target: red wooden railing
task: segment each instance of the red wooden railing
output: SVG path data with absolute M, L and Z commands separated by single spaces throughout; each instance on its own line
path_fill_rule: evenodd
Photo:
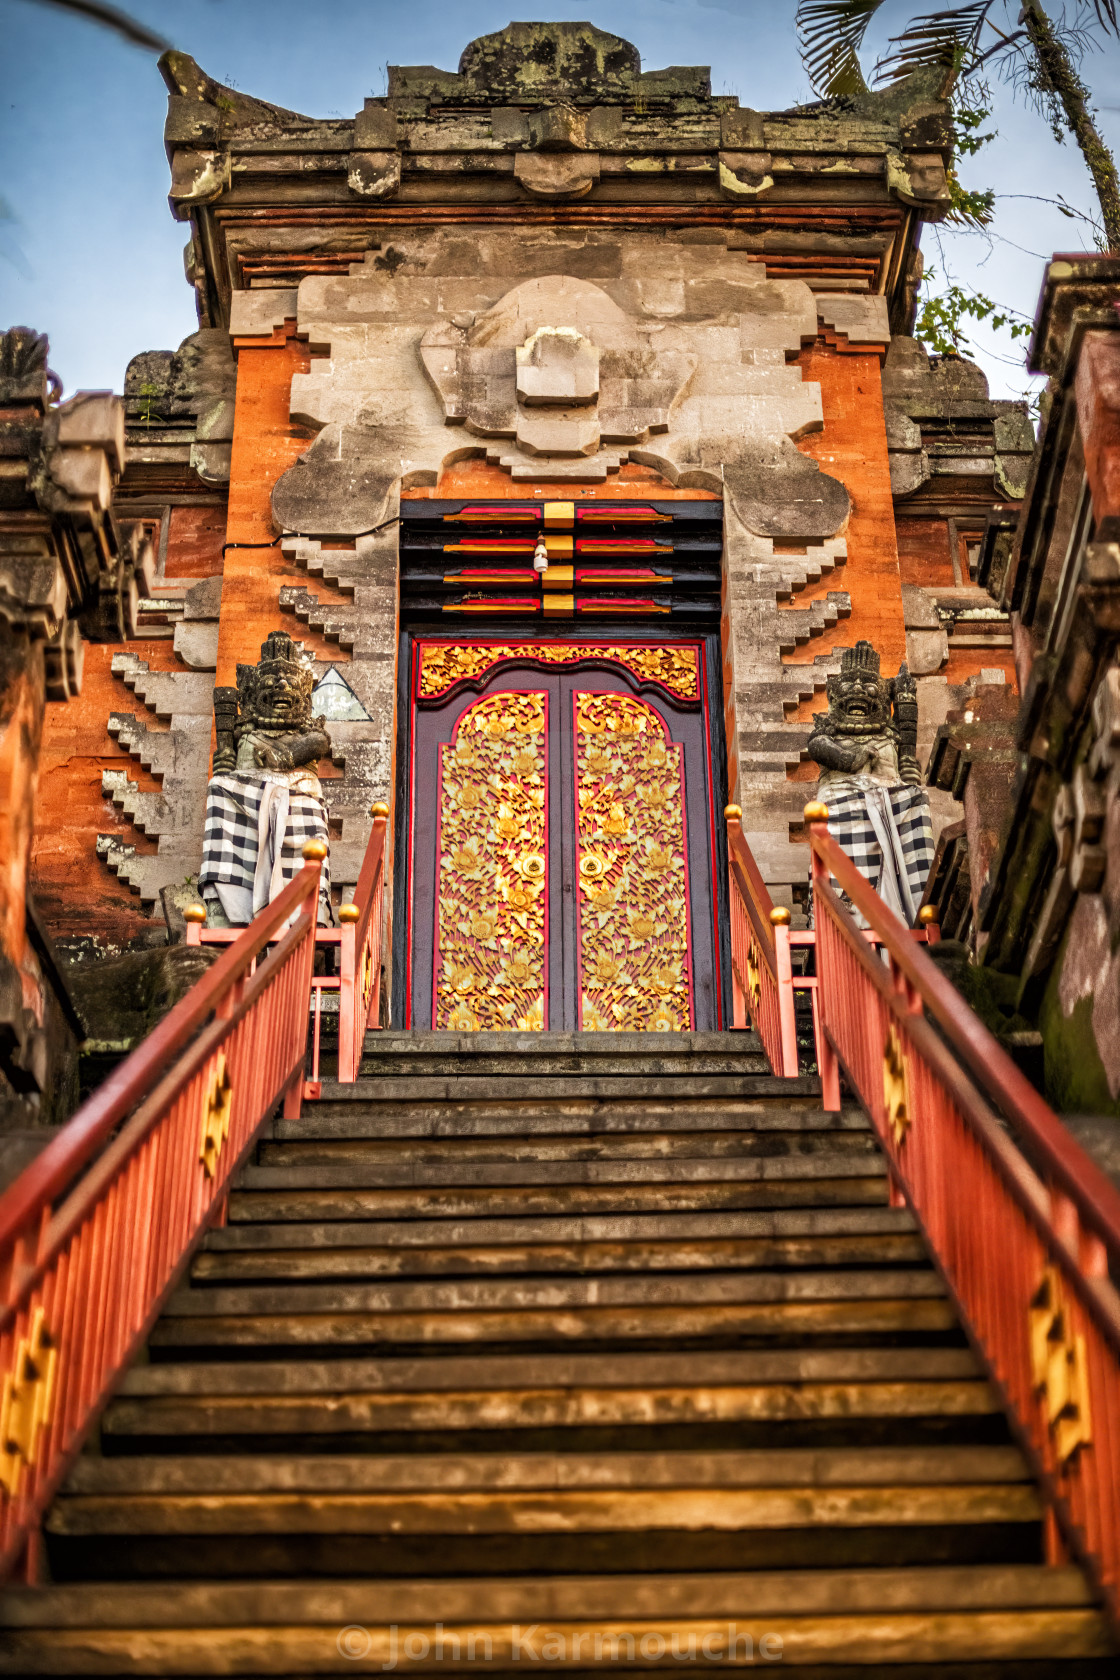
M 755 860 L 743 836 L 741 807 L 731 804 L 725 808 L 728 848 L 733 1027 L 744 1028 L 750 1019 L 759 1035 L 773 1072 L 780 1076 L 797 1077 L 798 1061 L 793 985 L 788 933 L 789 913 L 784 907 L 775 907 Z
M 371 807 L 373 826 L 353 899 L 339 909 L 339 928 L 318 927 L 315 939 L 319 947 L 339 950 L 338 974 L 312 976 L 312 1037 L 311 1068 L 305 1094 L 314 1098 L 320 1091 L 320 1046 L 323 993 L 336 991 L 339 999 L 338 1030 L 338 1080 L 347 1083 L 358 1079 L 366 1029 L 380 1027 L 380 983 L 382 966 L 383 910 L 388 805 L 378 802 Z M 232 944 L 242 930 L 204 927 L 205 906 L 188 908 L 187 944 Z
M 262 1124 L 283 1098 L 287 1115 L 298 1117 L 302 1093 L 322 842 L 307 843 L 304 868 L 94 1094 L 0 1200 L 0 1575 L 20 1564 L 33 1576 L 39 1521 L 114 1387 L 150 1331 L 209 1223 L 223 1220 L 227 1188 Z
M 840 1109 L 839 1069 L 835 1054 L 822 1034 L 815 972 L 793 973 L 792 948 L 814 946 L 817 938 L 813 929 L 792 930 L 789 910 L 774 905 L 742 830 L 740 806 L 725 807 L 730 875 L 730 935 L 732 964 L 733 1027 L 744 1028 L 749 1020 L 760 1036 L 773 1072 L 780 1077 L 797 1077 L 799 1073 L 795 994 L 799 990 L 809 993 L 817 1063 L 824 1109 L 835 1112 Z M 908 932 L 911 940 L 934 944 L 939 937 L 935 911 L 928 905 L 921 910 L 921 926 Z M 863 937 L 871 944 L 878 943 L 873 929 L 863 930 Z
M 894 1189 L 910 1206 L 1035 1468 L 1050 1503 L 1048 1538 L 1052 1557 L 1060 1556 L 1062 1535 L 1095 1578 L 1114 1619 L 1120 1622 L 1120 1297 L 1111 1279 L 1120 1278 L 1120 1193 L 1086 1154 L 828 832 L 826 810 L 808 806 L 813 881 L 818 1005 L 824 1038 L 869 1114 L 888 1158 Z M 876 954 L 831 885 L 831 876 L 865 919 L 887 960 Z

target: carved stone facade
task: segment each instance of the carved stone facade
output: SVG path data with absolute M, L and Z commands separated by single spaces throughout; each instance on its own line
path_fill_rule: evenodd
M 121 401 L 107 392 L 79 393 L 63 403 L 59 383 L 47 366 L 48 340 L 29 329 L 16 327 L 0 335 L 0 442 L 4 468 L 0 483 L 0 858 L 0 1131 L 65 1118 L 76 1094 L 75 1049 L 84 1034 L 48 935 L 31 897 L 29 869 L 36 814 L 44 713 L 48 702 L 72 701 L 80 694 L 87 641 L 110 645 L 135 633 L 139 597 L 147 588 L 153 559 L 141 526 L 118 523 L 111 510 L 112 493 L 124 460 L 124 417 Z
M 1041 1038 L 1047 1096 L 1060 1109 L 1082 1114 L 1120 1114 L 1120 736 L 1120 261 L 1114 256 L 1055 258 L 1048 268 L 1031 347 L 1031 369 L 1050 374 L 1045 417 L 1021 515 L 1013 532 L 995 529 L 982 557 L 981 575 L 1010 619 L 1023 702 L 1019 708 L 996 704 L 982 689 L 942 733 L 932 772 L 964 802 L 967 830 L 943 862 L 933 889 L 948 903 L 956 894 L 956 934 L 971 938 L 987 971 Z

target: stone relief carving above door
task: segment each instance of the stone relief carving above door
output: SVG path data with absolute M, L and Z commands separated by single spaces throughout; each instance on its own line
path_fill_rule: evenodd
M 796 448 L 796 439 L 822 428 L 821 393 L 790 360 L 817 334 L 817 303 L 804 281 L 767 279 L 764 267 L 721 245 L 676 244 L 662 235 L 550 234 L 536 246 L 530 234 L 445 229 L 404 231 L 344 277 L 310 276 L 299 285 L 298 323 L 316 354 L 309 371 L 292 379 L 292 418 L 320 434 L 273 490 L 274 517 L 288 529 L 337 537 L 366 530 L 387 515 L 390 495 L 401 484 L 434 484 L 442 467 L 473 453 L 497 461 L 516 479 L 548 478 L 595 484 L 629 460 L 654 467 L 682 488 L 725 489 L 745 529 L 761 537 L 818 542 L 839 533 L 849 513 L 847 491 Z
M 440 321 L 426 331 L 419 348 L 424 367 L 439 395 L 448 425 L 462 424 L 473 436 L 507 441 L 486 451 L 518 480 L 541 475 L 541 457 L 557 457 L 548 469 L 584 482 L 601 480 L 625 458 L 609 445 L 639 444 L 668 431 L 670 409 L 697 368 L 696 352 L 667 344 L 662 322 L 636 322 L 599 287 L 587 281 L 557 274 L 528 281 L 508 292 L 495 307 L 479 315 Z

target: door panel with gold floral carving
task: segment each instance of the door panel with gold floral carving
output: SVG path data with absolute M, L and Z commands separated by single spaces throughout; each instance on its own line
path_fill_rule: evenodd
M 423 642 L 414 650 L 408 1026 L 450 1031 L 677 1031 L 717 1026 L 719 1008 L 713 933 L 710 772 L 701 645 L 692 644 L 455 644 Z

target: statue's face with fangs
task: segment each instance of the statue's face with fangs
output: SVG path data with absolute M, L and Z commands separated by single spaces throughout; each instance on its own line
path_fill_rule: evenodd
M 830 680 L 828 686 L 829 712 L 828 730 L 844 734 L 880 734 L 891 724 L 891 697 L 888 683 L 869 670 L 855 669 Z

